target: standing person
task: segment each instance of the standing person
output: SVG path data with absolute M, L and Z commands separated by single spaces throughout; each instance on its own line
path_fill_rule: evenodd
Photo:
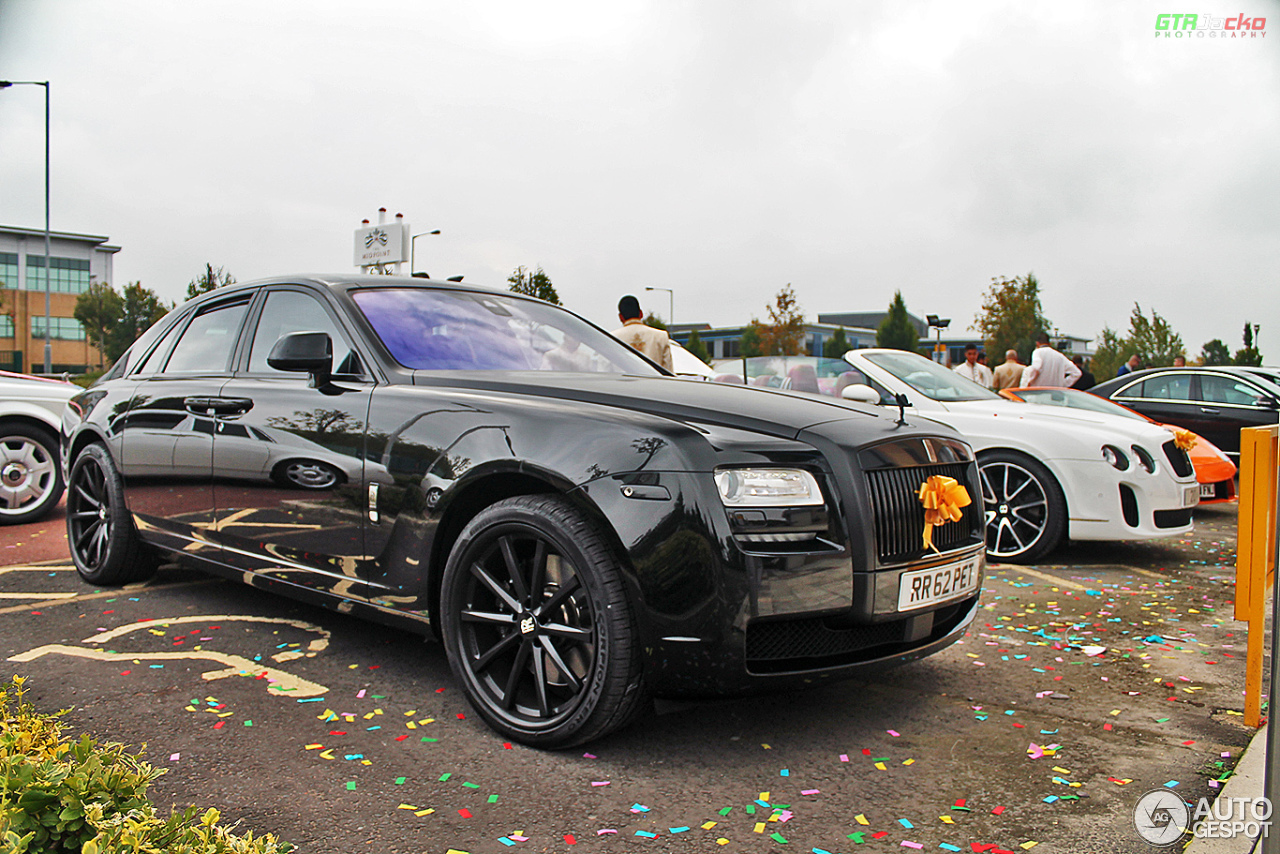
M 1071 387 L 1078 390 L 1088 390 L 1097 384 L 1095 376 L 1085 367 L 1082 356 L 1077 354 L 1071 357 L 1072 363 L 1081 370 L 1081 375 Z
M 991 388 L 993 380 L 992 372 L 988 367 L 978 362 L 978 351 L 976 345 L 966 345 L 965 354 L 965 361 L 956 366 L 953 370 L 958 374 L 977 383 L 985 388 Z
M 1029 364 L 1023 372 L 1021 387 L 1039 386 L 1044 387 L 1069 387 L 1081 376 L 1081 370 L 1066 357 L 1050 346 L 1048 333 L 1041 331 L 1035 337 L 1036 346 Z
M 1140 360 L 1138 354 L 1132 354 L 1126 362 L 1118 370 L 1116 376 L 1122 376 L 1131 372 L 1136 371 L 1140 368 Z
M 993 378 L 993 389 L 997 391 L 1008 388 L 1016 388 L 1021 384 L 1021 380 L 1025 367 L 1019 361 L 1017 351 L 1009 348 L 1006 352 L 1006 361 L 994 369 Z
M 1182 355 L 1178 355 L 1174 357 L 1173 363 L 1172 367 L 1186 367 L 1186 357 Z
M 669 371 L 674 371 L 669 336 L 665 331 L 644 324 L 642 319 L 643 315 L 637 298 L 632 295 L 625 295 L 618 304 L 619 318 L 623 324 L 621 328 L 612 332 L 612 335 Z

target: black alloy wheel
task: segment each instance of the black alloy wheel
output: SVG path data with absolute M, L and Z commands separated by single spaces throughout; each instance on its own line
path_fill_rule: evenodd
M 500 501 L 478 514 L 465 527 L 450 556 L 444 575 L 441 603 L 442 628 L 449 661 L 476 709 L 495 730 L 529 745 L 551 748 L 568 747 L 596 738 L 629 722 L 646 704 L 637 636 L 618 561 L 593 524 L 566 500 L 555 496 L 523 496 Z
M 1061 543 L 1066 531 L 1066 504 L 1055 478 L 1045 467 L 1036 461 L 1015 452 L 995 451 L 978 455 L 985 510 L 987 553 L 990 560 L 1020 563 L 1033 563 L 1048 555 Z
M 76 569 L 84 580 L 99 585 L 117 585 L 149 578 L 154 572 L 158 562 L 150 551 L 139 539 L 125 505 L 122 481 L 106 448 L 98 444 L 89 444 L 79 452 L 71 469 L 66 510 L 68 545 Z
M 58 438 L 47 430 L 27 424 L 9 423 L 0 426 L 0 524 L 19 524 L 34 521 L 49 511 L 57 502 L 63 491 L 63 483 L 59 465 Z

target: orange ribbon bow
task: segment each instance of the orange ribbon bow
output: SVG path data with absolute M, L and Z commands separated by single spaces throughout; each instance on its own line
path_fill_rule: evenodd
M 1183 429 L 1174 429 L 1174 440 L 1176 447 L 1184 451 L 1190 451 L 1197 442 L 1198 436 L 1191 431 Z
M 923 533 L 923 541 L 925 546 L 938 553 L 938 549 L 932 544 L 932 527 L 959 520 L 964 516 L 960 509 L 972 503 L 966 488 L 951 477 L 939 475 L 929 477 L 919 488 L 918 497 L 925 509 L 925 521 Z

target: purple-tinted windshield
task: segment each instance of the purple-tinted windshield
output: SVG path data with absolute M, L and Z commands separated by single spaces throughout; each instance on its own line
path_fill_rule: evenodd
M 547 304 L 496 294 L 415 287 L 389 288 L 352 291 L 352 297 L 395 360 L 410 369 L 436 370 L 530 371 L 535 370 L 620 373 L 636 375 L 658 375 L 657 369 L 630 348 L 569 312 Z

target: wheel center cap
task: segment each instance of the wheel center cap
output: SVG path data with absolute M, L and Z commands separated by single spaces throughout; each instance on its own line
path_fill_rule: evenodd
M 522 635 L 526 635 L 533 634 L 537 629 L 537 623 L 536 619 L 532 613 L 526 613 L 519 619 L 519 628 Z
M 1000 504 L 998 512 L 1002 515 L 1009 515 L 1009 506 L 1006 504 Z
M 10 485 L 16 485 L 21 483 L 24 479 L 26 473 L 24 467 L 16 463 L 12 463 L 5 466 L 0 476 L 4 483 Z

